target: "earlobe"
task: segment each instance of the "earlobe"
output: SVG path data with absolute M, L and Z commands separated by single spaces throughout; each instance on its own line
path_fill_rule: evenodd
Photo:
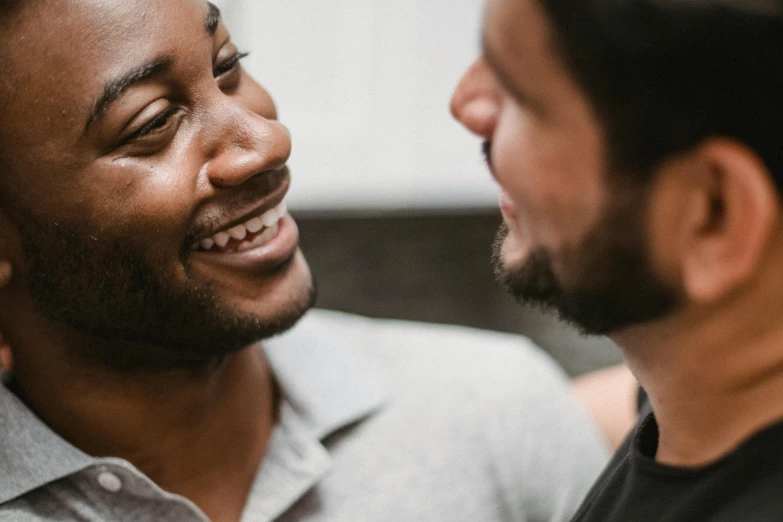
M 13 276 L 13 268 L 11 263 L 3 259 L 0 263 L 0 289 L 6 286 L 11 280 Z
M 15 263 L 18 261 L 21 255 L 21 250 L 18 229 L 2 208 L 0 208 L 0 290 L 3 290 L 13 279 Z
M 715 139 L 701 145 L 694 153 L 701 173 L 695 190 L 703 204 L 700 225 L 691 231 L 683 261 L 683 281 L 686 292 L 692 301 L 704 303 L 715 302 L 751 281 L 758 272 L 773 239 L 779 216 L 779 199 L 769 171 L 755 153 L 743 145 L 732 141 Z

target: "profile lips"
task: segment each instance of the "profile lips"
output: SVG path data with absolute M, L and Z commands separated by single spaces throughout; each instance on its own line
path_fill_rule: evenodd
M 278 231 L 280 219 L 287 214 L 287 208 L 284 201 L 275 207 L 240 224 L 223 231 L 218 232 L 209 237 L 195 243 L 189 248 L 193 251 L 226 251 L 230 250 L 239 252 L 262 245 L 275 237 Z

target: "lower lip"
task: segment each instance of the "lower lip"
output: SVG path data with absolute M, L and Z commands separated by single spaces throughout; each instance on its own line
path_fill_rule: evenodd
M 210 264 L 223 266 L 234 269 L 271 272 L 277 269 L 292 257 L 297 250 L 299 238 L 298 228 L 292 217 L 287 214 L 278 221 L 278 234 L 268 242 L 255 248 L 239 252 L 228 252 L 212 251 L 208 252 L 196 251 L 191 253 L 192 260 Z

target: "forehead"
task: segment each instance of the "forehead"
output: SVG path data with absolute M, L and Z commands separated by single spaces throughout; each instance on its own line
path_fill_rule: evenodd
M 120 56 L 124 53 L 137 56 L 154 47 L 173 43 L 200 28 L 190 26 L 193 20 L 205 20 L 208 5 L 202 0 L 107 0 L 39 0 L 28 5 L 11 21 L 8 45 L 13 54 L 35 52 L 39 58 L 65 59 L 64 65 L 82 57 Z
M 518 64 L 518 68 L 526 70 L 532 68 L 538 71 L 542 64 L 552 60 L 550 36 L 547 22 L 537 0 L 488 0 L 486 6 L 483 42 L 488 51 L 499 58 L 503 56 L 513 57 L 513 61 Z
M 208 45 L 204 25 L 208 11 L 207 4 L 200 0 L 42 0 L 27 5 L 11 22 L 4 35 L 5 56 L 2 65 L 11 81 L 6 82 L 8 103 L 2 108 L 8 117 L 10 111 L 18 122 L 21 118 L 35 125 L 35 115 L 40 115 L 50 125 L 69 123 L 70 119 L 84 116 L 107 81 L 128 70 L 161 55 L 175 56 L 198 45 Z
M 583 93 L 572 77 L 564 62 L 556 51 L 557 47 L 556 38 L 539 0 L 488 0 L 483 31 L 483 47 L 487 61 L 512 95 L 517 90 L 525 93 L 539 108 L 546 107 L 548 115 L 563 119 L 572 119 L 576 116 L 591 113 Z
M 483 41 L 485 53 L 489 62 L 500 75 L 504 76 L 505 83 L 522 84 L 534 95 L 545 95 L 546 91 L 562 81 L 564 74 L 555 58 L 547 22 L 537 0 L 489 0 L 486 7 Z

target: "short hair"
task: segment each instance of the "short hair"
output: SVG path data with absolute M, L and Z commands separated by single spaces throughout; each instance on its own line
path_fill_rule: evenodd
M 9 14 L 22 6 L 23 0 L 0 0 L 0 16 L 4 16 Z
M 608 156 L 614 170 L 649 181 L 656 166 L 671 156 L 688 151 L 709 137 L 724 137 L 741 142 L 753 150 L 767 166 L 779 191 L 783 191 L 783 0 L 540 0 L 553 32 L 553 46 L 590 102 L 607 137 Z

